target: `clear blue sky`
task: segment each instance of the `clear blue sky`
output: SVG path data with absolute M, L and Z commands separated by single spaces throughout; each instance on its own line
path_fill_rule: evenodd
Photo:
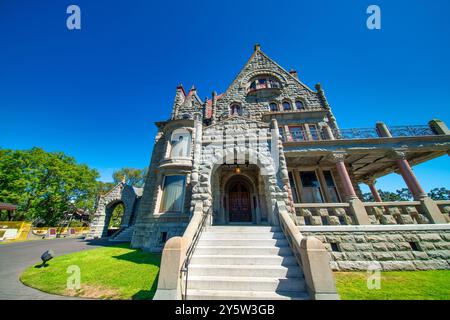
M 149 161 L 155 132 L 154 121 L 168 119 L 177 83 L 181 82 L 188 88 L 194 83 L 201 97 L 210 96 L 213 89 L 223 92 L 252 53 L 254 43 L 259 42 L 266 53 L 287 69 L 298 69 L 300 79 L 311 87 L 320 81 L 341 127 L 372 127 L 377 120 L 393 125 L 426 124 L 431 118 L 439 118 L 450 124 L 450 2 L 446 0 L 420 1 L 349 1 L 176 1 L 0 0 L 0 147 L 22 149 L 38 146 L 50 151 L 63 151 L 99 170 L 103 180 L 108 180 L 113 170 L 124 166 L 145 167 Z M 434 186 L 450 187 L 449 158 L 444 157 L 416 167 L 416 172 L 426 190 Z M 377 3 L 382 9 L 382 31 L 369 31 L 366 27 L 366 7 Z M 66 27 L 66 7 L 71 4 L 80 5 L 82 13 L 82 30 L 70 32 Z M 405 186 L 399 177 L 386 177 L 378 185 L 386 190 Z

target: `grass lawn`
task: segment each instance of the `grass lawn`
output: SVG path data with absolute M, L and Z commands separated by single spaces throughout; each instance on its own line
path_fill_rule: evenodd
M 334 272 L 335 276 L 338 292 L 343 300 L 450 300 L 450 270 L 436 270 L 434 271 L 414 271 L 392 272 L 381 272 L 381 288 L 369 290 L 367 287 L 367 278 L 368 276 L 366 272 Z
M 49 261 L 47 266 L 43 268 L 30 267 L 20 276 L 20 280 L 26 285 L 52 294 L 65 295 L 102 299 L 151 299 L 156 291 L 161 254 L 144 253 L 137 249 L 130 249 L 128 243 L 114 246 L 95 249 L 59 256 Z M 67 268 L 72 265 L 79 265 L 81 278 L 81 290 L 67 289 L 67 280 L 71 273 L 67 273 Z

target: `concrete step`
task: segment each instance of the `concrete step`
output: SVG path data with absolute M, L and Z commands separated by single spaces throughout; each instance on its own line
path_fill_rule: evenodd
M 129 227 L 125 229 L 124 229 L 117 234 L 110 238 L 109 241 L 114 242 L 126 242 L 131 241 L 134 229 L 134 227 Z
M 287 277 L 294 278 L 301 278 L 303 275 L 300 269 L 296 266 L 289 266 L 289 267 L 278 265 L 244 265 L 240 264 L 228 265 L 212 265 L 214 264 L 205 265 L 189 264 L 189 276 L 210 276 L 253 277 L 264 277 L 283 278 Z
M 217 246 L 209 246 L 197 245 L 195 250 L 195 254 L 202 255 L 282 255 L 292 255 L 290 247 L 280 247 L 280 248 L 273 246 L 223 246 L 225 245 Z
M 220 290 L 209 290 L 189 289 L 187 292 L 187 299 L 190 300 L 309 300 L 309 296 L 304 292 L 285 292 L 253 291 L 242 291 Z
M 220 239 L 207 239 L 201 238 L 198 243 L 198 246 L 245 246 L 270 247 L 268 246 L 285 247 L 289 245 L 286 239 L 242 239 L 238 238 Z
M 220 232 L 222 231 L 231 233 L 252 232 L 282 232 L 281 228 L 276 226 L 261 226 L 251 225 L 247 226 L 239 225 L 228 225 L 226 226 L 210 226 L 205 229 L 206 232 Z
M 245 255 L 235 255 L 225 254 L 221 255 L 199 254 L 198 255 L 197 250 L 191 259 L 190 264 L 198 264 L 202 265 L 206 264 L 223 265 L 269 265 L 292 266 L 298 266 L 295 258 L 292 254 L 283 256 L 275 255 L 257 255 L 253 254 Z
M 281 291 L 292 292 L 290 291 L 300 292 L 305 291 L 305 281 L 301 278 L 277 278 L 255 277 L 241 277 L 219 276 L 188 276 L 188 289 L 215 290 L 249 291 L 273 291 L 271 292 Z
M 285 235 L 281 232 L 240 232 L 238 233 L 234 232 L 219 231 L 215 232 L 203 232 L 200 239 L 227 239 L 234 238 L 254 240 L 265 239 L 285 239 Z

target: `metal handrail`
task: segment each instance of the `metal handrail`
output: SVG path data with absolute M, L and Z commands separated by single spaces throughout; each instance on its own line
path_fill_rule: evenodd
M 210 211 L 207 211 L 209 212 L 203 214 L 202 219 L 199 225 L 199 227 L 195 233 L 193 237 L 190 245 L 186 252 L 186 257 L 184 261 L 181 270 L 181 274 L 185 274 L 185 278 L 184 295 L 182 295 L 182 299 L 186 301 L 187 291 L 187 287 L 190 261 L 194 252 L 194 250 L 196 246 L 202 232 L 206 224 L 206 220 L 208 216 Z

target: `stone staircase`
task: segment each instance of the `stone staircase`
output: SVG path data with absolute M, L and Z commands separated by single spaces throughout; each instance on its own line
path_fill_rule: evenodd
M 129 242 L 131 241 L 134 229 L 134 226 L 131 226 L 124 228 L 119 231 L 109 238 L 109 241 L 116 242 Z
M 309 299 L 305 286 L 304 277 L 280 228 L 267 226 L 213 226 L 205 229 L 200 238 L 190 261 L 186 299 L 191 300 L 203 299 L 207 300 L 218 299 L 227 300 L 250 299 Z

